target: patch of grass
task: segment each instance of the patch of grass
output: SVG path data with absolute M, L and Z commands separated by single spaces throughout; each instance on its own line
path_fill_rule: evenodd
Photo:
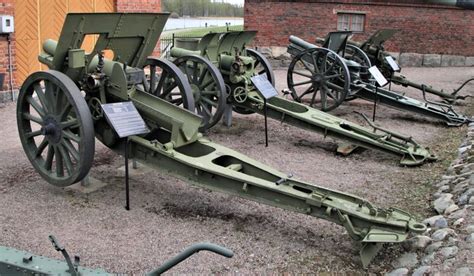
M 162 38 L 171 38 L 173 33 L 178 36 L 199 37 L 201 37 L 211 32 L 215 33 L 220 32 L 224 32 L 228 31 L 226 26 L 222 26 L 220 27 L 216 27 L 198 28 L 194 28 L 182 29 L 167 31 L 163 33 Z M 236 25 L 230 27 L 230 31 L 242 31 L 243 29 L 243 25 Z

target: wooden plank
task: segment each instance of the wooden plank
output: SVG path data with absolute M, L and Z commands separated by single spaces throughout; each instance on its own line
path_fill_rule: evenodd
M 21 84 L 26 78 L 30 74 L 40 68 L 39 63 L 37 60 L 37 56 L 39 52 L 39 15 L 38 0 L 20 0 L 15 2 L 15 22 L 16 28 L 15 32 L 16 48 L 16 62 L 17 68 L 15 77 L 17 82 Z

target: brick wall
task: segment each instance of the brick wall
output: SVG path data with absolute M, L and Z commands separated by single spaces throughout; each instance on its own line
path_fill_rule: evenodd
M 365 29 L 364 33 L 355 35 L 354 40 L 363 40 L 378 29 L 385 28 L 393 28 L 401 30 L 386 44 L 387 50 L 395 52 L 412 52 L 424 54 L 430 53 L 474 56 L 474 11 L 445 6 L 429 5 L 424 4 L 420 1 L 346 0 L 333 1 L 329 0 L 300 0 L 292 1 L 270 0 L 245 0 L 245 29 L 259 31 L 254 45 L 261 46 L 288 46 L 288 35 L 295 35 L 314 43 L 316 36 L 325 36 L 328 32 L 337 30 L 337 11 L 357 11 L 366 13 Z
M 3 87 L 0 87 L 0 91 L 8 90 L 10 88 L 9 83 L 10 78 L 9 71 L 8 42 L 6 35 L 0 35 L 0 73 L 5 75 Z M 14 15 L 14 0 L 2 0 L 0 4 L 0 14 L 10 15 Z M 12 56 L 13 71 L 17 70 L 14 65 L 15 64 L 14 55 L 15 47 L 14 38 L 14 34 L 12 37 L 12 50 L 13 58 Z
M 161 0 L 116 0 L 116 8 L 117 12 L 161 12 Z M 160 56 L 160 43 L 158 42 L 153 52 L 152 56 Z
M 161 10 L 161 0 L 116 0 L 116 8 L 118 12 L 160 12 Z

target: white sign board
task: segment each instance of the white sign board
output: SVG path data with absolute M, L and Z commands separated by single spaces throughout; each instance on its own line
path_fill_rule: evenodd
M 266 75 L 261 74 L 263 75 L 259 75 L 251 77 L 252 82 L 263 97 L 268 100 L 269 99 L 273 97 L 278 96 L 278 93 L 271 83 L 268 80 L 266 76 Z
M 387 80 L 376 66 L 371 66 L 373 67 L 369 68 L 369 71 L 371 74 L 375 79 L 380 87 L 381 87 L 385 86 L 388 82 Z
M 111 125 L 117 133 L 120 138 L 127 137 L 133 135 L 145 134 L 150 132 L 143 119 L 140 115 L 135 107 L 132 102 L 121 102 L 117 103 L 103 104 L 101 106 L 105 114 L 106 118 Z
M 386 56 L 385 58 L 388 63 L 390 66 L 393 72 L 400 72 L 401 69 L 392 56 Z

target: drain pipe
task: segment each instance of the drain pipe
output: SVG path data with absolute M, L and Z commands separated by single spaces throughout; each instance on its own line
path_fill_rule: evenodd
M 15 101 L 14 97 L 13 78 L 13 73 L 12 60 L 11 41 L 11 36 L 10 32 L 7 36 L 8 46 L 9 68 L 9 82 L 10 90 L 12 101 Z
M 454 6 L 465 9 L 474 10 L 474 1 L 472 0 L 427 0 L 428 3 L 444 5 Z

